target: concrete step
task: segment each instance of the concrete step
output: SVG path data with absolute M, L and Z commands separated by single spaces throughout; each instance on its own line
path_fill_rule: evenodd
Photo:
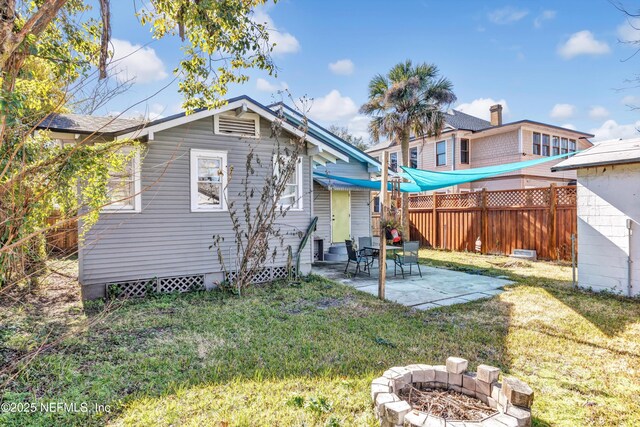
M 346 255 L 347 253 L 346 245 L 342 244 L 333 244 L 329 249 L 328 253 L 335 254 L 341 254 Z
M 340 253 L 336 253 L 326 252 L 324 255 L 324 261 L 330 261 L 334 262 L 347 261 L 348 257 L 345 250 L 345 254 Z

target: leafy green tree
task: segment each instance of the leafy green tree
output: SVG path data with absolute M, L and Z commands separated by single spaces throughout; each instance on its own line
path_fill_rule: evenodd
M 370 117 L 369 130 L 373 140 L 378 143 L 381 138 L 386 138 L 401 146 L 402 166 L 409 167 L 409 141 L 412 134 L 418 137 L 440 136 L 444 125 L 444 110 L 457 99 L 452 90 L 453 86 L 449 80 L 439 75 L 439 70 L 435 65 L 424 63 L 415 65 L 409 60 L 394 65 L 386 75 L 378 74 L 371 79 L 368 89 L 368 100 L 359 110 Z M 405 238 L 409 237 L 408 194 L 402 193 L 402 220 Z
M 356 136 L 349 132 L 349 129 L 345 126 L 331 125 L 328 130 L 340 138 L 359 149 L 363 151 L 367 149 L 369 145 L 367 144 L 361 136 Z
M 83 224 L 89 226 L 96 221 L 100 208 L 108 203 L 107 184 L 109 173 L 123 170 L 132 154 L 123 155 L 119 149 L 124 145 L 137 145 L 132 141 L 106 141 L 89 136 L 70 146 L 60 146 L 45 133 L 33 134 L 34 126 L 51 113 L 64 111 L 78 93 L 85 93 L 86 86 L 108 77 L 109 62 L 113 55 L 109 50 L 111 13 L 109 0 L 96 0 L 100 13 L 93 13 L 90 2 L 83 0 L 0 0 L 0 283 L 24 277 L 38 267 L 29 267 L 42 256 L 42 238 L 50 214 L 56 209 L 62 211 L 61 222 L 70 222 L 82 214 Z M 154 38 L 181 37 L 184 55 L 175 71 L 184 100 L 183 105 L 187 110 L 220 106 L 230 84 L 246 82 L 246 70 L 259 67 L 272 75 L 276 70 L 270 54 L 273 47 L 265 24 L 253 20 L 253 10 L 267 0 L 149 0 L 149 7 L 137 12 L 142 25 L 150 25 Z M 78 179 L 83 183 L 82 192 L 77 194 Z

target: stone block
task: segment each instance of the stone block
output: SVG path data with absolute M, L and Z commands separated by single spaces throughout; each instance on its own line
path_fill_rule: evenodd
M 404 388 L 408 385 L 412 383 L 412 376 L 410 371 L 404 367 L 394 367 L 384 372 L 383 377 L 390 379 L 392 381 L 391 388 L 393 392 L 398 392 Z
M 461 393 L 462 393 L 462 387 L 460 386 L 453 385 L 449 385 L 449 389 L 456 392 Z
M 501 411 L 503 411 L 506 406 L 508 402 L 508 400 L 505 395 L 504 393 L 500 392 L 498 395 L 498 403 L 499 407 L 502 407 Z
M 435 373 L 435 381 L 438 382 L 442 383 L 447 384 L 448 380 L 448 373 L 447 369 L 445 365 L 436 365 L 434 366 L 433 366 Z
M 468 361 L 465 359 L 457 357 L 449 357 L 446 361 L 446 368 L 449 373 L 458 374 L 462 374 L 467 369 L 468 365 Z
M 497 408 L 497 400 L 491 397 L 487 397 L 487 404 L 490 408 L 495 409 Z
M 508 401 L 513 405 L 527 408 L 531 408 L 533 403 L 534 393 L 532 389 L 525 383 L 515 378 L 510 377 L 503 380 L 502 387 L 502 393 L 504 393 Z
M 446 427 L 447 423 L 446 422 L 443 418 L 431 415 L 429 415 L 423 425 L 423 427 Z
M 462 374 L 449 373 L 448 376 L 448 381 L 449 387 L 454 386 L 462 386 Z
M 491 396 L 494 400 L 498 401 L 499 399 L 499 395 L 501 392 L 501 387 L 502 387 L 500 383 L 493 383 L 491 386 Z
M 405 415 L 404 420 L 404 427 L 422 427 L 424 424 L 428 415 L 425 413 L 418 411 L 414 410 Z
M 378 384 L 372 384 L 371 387 L 371 395 L 372 401 L 374 401 L 375 403 L 376 396 L 381 393 L 389 393 L 392 391 L 390 386 L 386 385 Z
M 463 374 L 462 381 L 462 387 L 464 388 L 475 392 L 476 388 L 476 374 L 467 372 Z
M 412 383 L 422 383 L 431 381 L 435 381 L 435 371 L 431 365 L 419 364 L 416 364 L 405 367 L 410 371 L 412 375 Z
M 393 424 L 403 424 L 405 415 L 412 411 L 412 408 L 410 404 L 403 400 L 398 401 L 386 403 L 385 406 L 385 420 Z
M 503 424 L 504 426 L 509 427 L 518 427 L 518 420 L 513 417 L 509 415 L 502 413 L 501 413 L 492 417 L 494 420 L 499 422 Z
M 488 405 L 488 401 L 489 397 L 487 395 L 480 393 L 477 390 L 475 393 L 475 397 L 479 400 L 483 402 L 484 404 Z
M 468 389 L 463 387 L 461 390 L 462 393 L 470 397 L 476 397 L 476 392 L 473 390 Z
M 384 404 L 397 401 L 401 399 L 394 393 L 379 393 L 376 397 L 375 402 L 375 406 L 377 411 L 379 415 L 384 415 Z
M 495 416 L 491 416 L 483 420 L 480 424 L 481 427 L 507 427 L 502 423 L 495 418 Z
M 491 396 L 491 384 L 484 381 L 482 381 L 478 379 L 476 379 L 476 393 L 482 394 L 486 396 Z
M 518 407 L 510 404 L 508 404 L 506 410 L 506 414 L 516 419 L 518 427 L 531 427 L 531 413 L 529 409 L 525 408 Z
M 477 369 L 477 377 L 478 379 L 487 383 L 492 383 L 498 381 L 500 373 L 500 369 L 495 367 L 490 366 L 481 364 Z

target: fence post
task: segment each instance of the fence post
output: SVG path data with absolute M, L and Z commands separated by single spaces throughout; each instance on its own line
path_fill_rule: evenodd
M 550 185 L 549 218 L 549 227 L 548 232 L 549 234 L 548 239 L 549 245 L 548 250 L 549 254 L 549 258 L 553 260 L 557 260 L 557 238 L 556 234 L 557 224 L 557 188 L 555 182 Z
M 488 254 L 488 222 L 487 199 L 487 192 L 486 188 L 483 188 L 481 194 L 481 205 L 482 209 L 481 214 L 481 254 Z
M 433 192 L 432 199 L 432 228 L 431 232 L 432 246 L 434 249 L 437 248 L 438 237 L 437 210 L 437 193 Z

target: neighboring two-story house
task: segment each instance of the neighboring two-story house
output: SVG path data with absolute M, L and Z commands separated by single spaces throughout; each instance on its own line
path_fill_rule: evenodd
M 529 160 L 537 158 L 586 149 L 594 145 L 588 140 L 595 135 L 530 120 L 524 120 L 508 123 L 502 123 L 502 106 L 498 104 L 491 107 L 491 122 L 454 110 L 446 113 L 445 126 L 439 138 L 412 138 L 410 142 L 410 167 L 435 171 L 445 171 L 475 168 Z M 575 181 L 576 177 L 575 171 L 551 172 L 551 167 L 559 162 L 551 162 L 490 178 L 443 189 L 442 191 L 451 192 L 475 191 L 485 188 L 489 190 L 519 189 L 548 186 L 552 183 L 566 185 Z M 370 155 L 381 160 L 383 151 L 389 151 L 389 163 L 392 170 L 399 170 L 402 160 L 399 144 L 387 142 L 373 146 L 367 151 Z

